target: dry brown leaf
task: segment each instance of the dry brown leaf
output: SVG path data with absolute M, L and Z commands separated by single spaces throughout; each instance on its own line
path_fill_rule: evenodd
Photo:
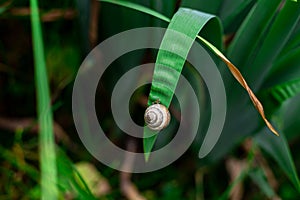
M 264 109 L 261 103 L 252 91 L 243 77 L 239 70 L 222 54 L 218 49 L 213 47 L 210 43 L 201 37 L 199 36 L 197 36 L 197 37 L 213 50 L 226 64 L 232 74 L 235 78 L 245 89 L 248 92 L 249 96 L 255 107 L 260 114 L 262 118 L 268 127 L 275 135 L 279 136 L 279 134 L 272 125 L 266 118 L 264 113 Z

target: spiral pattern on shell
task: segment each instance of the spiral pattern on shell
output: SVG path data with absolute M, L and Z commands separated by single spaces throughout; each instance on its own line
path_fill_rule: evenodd
M 159 131 L 165 128 L 169 125 L 170 121 L 170 114 L 168 110 L 164 105 L 158 104 L 153 104 L 147 108 L 144 115 L 144 119 L 147 125 L 150 129 L 155 131 Z

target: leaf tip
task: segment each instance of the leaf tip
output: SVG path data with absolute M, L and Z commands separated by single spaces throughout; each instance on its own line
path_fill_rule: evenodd
M 265 119 L 265 122 L 268 127 L 272 133 L 279 137 L 280 136 L 278 132 L 276 130 L 271 124 L 270 122 Z
M 149 160 L 150 156 L 150 152 L 145 152 L 144 154 L 145 162 L 147 163 Z

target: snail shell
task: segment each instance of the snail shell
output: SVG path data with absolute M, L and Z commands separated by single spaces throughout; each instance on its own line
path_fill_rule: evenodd
M 155 131 L 159 131 L 163 129 L 169 125 L 170 121 L 170 114 L 168 110 L 164 105 L 158 104 L 153 104 L 147 108 L 144 115 L 144 119 L 147 125 L 150 129 Z

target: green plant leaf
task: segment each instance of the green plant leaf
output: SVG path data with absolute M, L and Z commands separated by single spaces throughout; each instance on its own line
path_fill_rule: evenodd
M 263 87 L 266 88 L 274 87 L 275 85 L 282 84 L 289 81 L 296 79 L 300 77 L 300 64 L 299 60 L 300 54 L 300 48 L 296 48 L 287 53 L 279 59 L 276 62 L 272 68 L 272 70 L 269 75 L 266 81 L 265 82 Z
M 57 177 L 56 158 L 54 138 L 53 127 L 53 123 L 51 107 L 50 95 L 45 60 L 41 26 L 39 15 L 38 4 L 37 0 L 30 0 L 31 16 L 32 35 L 33 41 L 33 47 L 35 70 L 35 78 L 37 98 L 37 109 L 39 129 L 40 134 L 39 135 L 40 164 L 41 172 L 41 199 L 57 199 L 58 195 L 57 182 Z
M 270 94 L 267 96 L 272 96 L 277 102 L 280 105 L 286 101 L 287 100 L 295 96 L 300 93 L 300 78 L 298 78 L 298 79 L 290 81 L 287 82 L 279 85 L 277 85 L 267 90 L 267 92 Z
M 268 134 L 264 134 L 265 130 L 263 130 L 254 137 L 254 140 L 257 144 L 260 147 L 268 153 L 275 160 L 291 181 L 294 185 L 296 189 L 300 192 L 300 184 L 296 169 L 289 149 L 288 144 L 284 135 L 282 133 L 280 137 L 273 137 L 272 135 Z
M 85 181 L 74 165 L 67 156 L 61 149 L 58 149 L 57 165 L 60 190 L 64 192 L 65 193 L 70 193 L 77 196 L 81 199 L 91 200 L 95 200 L 96 199 L 91 192 L 90 189 Z
M 240 27 L 229 47 L 227 55 L 235 65 L 239 66 L 239 68 L 242 72 L 247 70 L 245 65 L 247 60 L 255 53 L 255 47 L 258 46 L 259 42 L 263 38 L 266 31 L 267 31 L 268 25 L 271 21 L 278 7 L 282 0 L 275 0 L 271 1 L 267 0 L 259 0 L 249 13 Z
M 198 34 L 204 27 L 209 28 L 205 26 L 206 24 L 212 28 L 216 34 L 212 34 L 211 36 L 217 44 L 221 45 L 221 30 L 219 20 L 214 16 L 209 14 L 186 8 L 180 8 L 175 14 L 172 19 L 165 34 L 158 53 L 156 61 L 152 83 L 148 101 L 148 105 L 159 102 L 168 108 L 170 104 L 180 76 L 183 67 L 189 51 Z M 146 160 L 148 160 L 151 151 L 153 147 L 154 143 L 157 138 L 157 134 L 151 137 L 147 137 L 152 131 L 145 127 L 144 132 L 144 151 Z M 174 39 L 174 31 L 177 31 L 187 36 L 179 39 Z
M 210 20 L 215 20 L 214 16 L 208 14 L 185 8 L 180 8 L 176 14 L 173 17 L 167 29 L 173 30 L 184 33 L 187 37 L 185 41 L 174 41 L 172 32 L 166 32 L 160 47 L 160 49 L 164 49 L 158 52 L 153 78 L 152 85 L 149 97 L 148 105 L 150 105 L 158 100 L 161 103 L 167 107 L 169 107 L 174 92 L 186 58 L 191 47 L 193 42 L 198 34 L 201 30 Z M 177 72 L 167 76 L 168 72 L 170 74 L 164 66 L 169 67 L 173 69 Z M 218 28 L 218 24 L 216 20 L 212 26 L 216 27 L 215 28 L 216 32 L 219 32 L 219 37 L 221 28 Z M 185 52 L 180 54 L 185 56 L 181 57 L 175 53 L 176 51 L 183 51 Z M 170 49 L 170 52 L 166 51 Z M 171 49 L 173 51 L 171 54 Z
M 266 176 L 263 170 L 264 169 L 259 168 L 255 168 L 251 170 L 250 169 L 249 175 L 251 178 L 257 185 L 266 196 L 271 199 L 273 197 L 276 195 L 273 189 L 269 184 L 266 178 Z
M 239 0 L 224 0 L 223 3 L 218 15 L 221 18 L 225 33 L 233 33 L 238 29 L 250 10 L 253 6 L 254 3 L 255 5 L 256 0 L 245 0 L 247 1 Z
M 300 2 L 286 1 L 286 2 L 275 19 L 267 34 L 265 35 L 265 39 L 261 45 L 261 48 L 256 52 L 256 56 L 254 60 L 249 60 L 247 67 L 251 66 L 251 70 L 248 71 L 247 75 L 248 75 L 247 79 L 252 86 L 255 91 L 262 85 L 264 80 L 268 74 L 273 64 L 277 57 L 283 49 L 289 39 L 295 28 L 297 24 L 300 19 Z
M 300 94 L 295 97 L 292 98 L 282 105 L 283 109 L 284 109 L 283 113 L 283 117 L 284 131 L 286 134 L 286 136 L 289 141 L 294 139 L 299 138 L 300 122 L 299 114 L 300 112 L 300 103 L 299 105 L 300 99 Z
M 282 51 L 280 55 L 280 58 L 292 50 L 300 46 L 300 23 L 299 21 L 295 29 L 286 45 Z

